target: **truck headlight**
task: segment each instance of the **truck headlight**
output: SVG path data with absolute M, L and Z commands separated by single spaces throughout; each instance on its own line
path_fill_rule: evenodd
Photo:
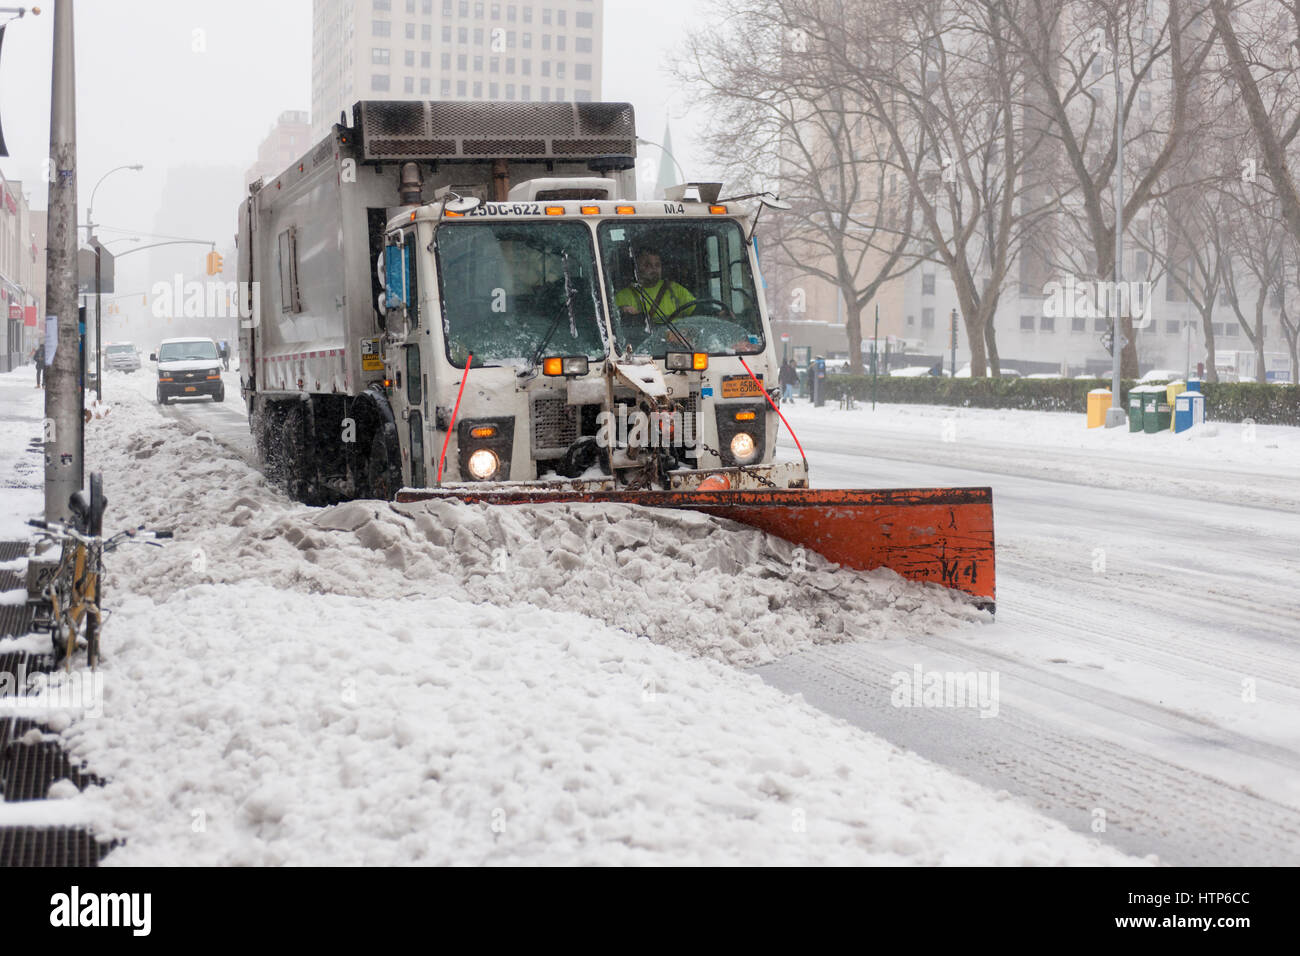
M 467 466 L 470 473 L 476 480 L 487 480 L 495 475 L 499 467 L 499 459 L 493 451 L 486 449 L 480 449 L 473 452 L 469 457 Z
M 734 458 L 741 464 L 747 463 L 755 457 L 756 451 L 756 444 L 753 436 L 746 432 L 738 432 L 732 438 L 730 444 L 730 451 Z
M 708 353 L 667 352 L 665 359 L 666 368 L 671 371 L 701 371 L 708 368 Z
M 548 357 L 543 360 L 543 373 L 548 376 L 557 376 L 574 377 L 587 375 L 589 368 L 589 361 L 586 356 L 569 356 L 567 357 Z

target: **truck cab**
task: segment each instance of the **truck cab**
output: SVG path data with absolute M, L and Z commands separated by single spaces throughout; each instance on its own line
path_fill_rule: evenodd
M 741 214 L 749 209 L 695 200 L 645 202 L 578 198 L 537 202 L 481 202 L 460 213 L 431 203 L 391 220 L 385 252 L 390 339 L 384 352 L 391 403 L 407 430 L 403 482 L 417 487 L 429 482 L 560 482 L 588 489 L 651 486 L 693 488 L 710 476 L 725 476 L 728 487 L 756 487 L 779 478 L 784 488 L 806 476 L 771 466 L 777 421 L 765 391 L 776 392 L 775 354 Z M 425 438 L 428 421 L 437 433 L 449 434 L 447 459 Z
M 720 199 L 720 183 L 685 183 L 655 202 L 635 198 L 635 129 L 630 104 L 362 103 L 355 105 L 353 126 L 342 126 L 278 178 L 254 185 L 240 215 L 240 278 L 248 288 L 249 319 L 241 323 L 241 377 L 256 443 L 270 475 L 306 501 L 393 495 L 403 487 L 522 484 L 579 490 L 807 487 L 806 465 L 775 462 L 777 363 L 751 234 L 763 198 Z

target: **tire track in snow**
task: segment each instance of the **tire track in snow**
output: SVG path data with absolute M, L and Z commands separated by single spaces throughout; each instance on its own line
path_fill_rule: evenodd
M 1014 703 L 1019 675 L 1004 685 L 997 718 L 981 719 L 975 710 L 950 708 L 897 708 L 891 705 L 891 675 L 905 667 L 883 655 L 879 645 L 858 644 L 812 648 L 756 670 L 766 681 L 831 713 L 983 784 L 1004 789 L 1081 833 L 1091 833 L 1095 810 L 1104 810 L 1106 830 L 1096 836 L 1130 854 L 1157 854 L 1162 862 L 1178 865 L 1295 865 L 1300 862 L 1300 811 L 1248 793 L 1200 773 L 1045 720 Z

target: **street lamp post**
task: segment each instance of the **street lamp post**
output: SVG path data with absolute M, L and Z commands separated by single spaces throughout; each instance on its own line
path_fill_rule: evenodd
M 1125 425 L 1126 418 L 1121 401 L 1121 364 L 1124 344 L 1121 301 L 1124 223 L 1123 218 L 1124 190 L 1123 186 L 1124 158 L 1123 84 L 1120 67 L 1120 14 L 1116 12 L 1112 67 L 1114 71 L 1115 104 L 1116 171 L 1114 188 L 1115 222 L 1114 255 L 1114 293 L 1111 298 L 1115 306 L 1111 346 L 1112 350 L 1112 404 L 1107 412 L 1105 426 L 1109 428 Z
M 676 159 L 674 155 L 662 145 L 641 137 L 636 137 L 637 144 L 652 146 L 659 149 L 672 160 L 680 175 L 683 183 L 687 182 L 687 177 L 682 166 Z
M 115 172 L 127 169 L 140 172 L 143 168 L 142 164 L 126 164 L 110 170 L 100 177 L 92 191 L 90 201 L 87 208 L 87 238 L 95 250 L 95 359 L 97 400 L 102 402 L 101 335 L 101 258 L 102 246 L 94 235 L 93 205 L 96 192 L 108 176 Z
M 1114 267 L 1114 293 L 1115 313 L 1112 337 L 1112 405 L 1107 411 L 1105 427 L 1109 428 L 1123 426 L 1128 419 L 1121 403 L 1121 375 L 1124 341 L 1121 302 L 1128 302 L 1131 311 L 1131 301 L 1121 291 L 1123 280 L 1124 193 L 1123 182 L 1125 153 L 1124 132 L 1124 89 L 1120 66 L 1121 13 L 1117 8 L 1115 15 L 1114 44 L 1112 62 L 1114 72 L 1116 161 L 1114 193 L 1115 212 Z M 1142 28 L 1151 20 L 1153 0 L 1147 0 Z M 1135 76 L 1135 84 L 1140 80 Z

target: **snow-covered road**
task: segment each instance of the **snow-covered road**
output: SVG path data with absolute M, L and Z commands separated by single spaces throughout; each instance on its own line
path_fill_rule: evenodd
M 362 504 L 312 510 L 287 503 L 246 466 L 252 454 L 233 372 L 224 403 L 150 404 L 145 381 L 132 376 L 111 426 L 88 446 L 136 487 L 110 501 L 120 520 L 177 523 L 185 543 L 115 558 L 109 585 L 130 592 L 108 629 L 106 720 L 78 723 L 64 737 L 112 782 L 104 795 L 78 798 L 101 832 L 130 840 L 106 862 L 430 861 L 1115 862 L 1098 845 L 1181 864 L 1300 863 L 1300 429 L 1206 430 L 1198 438 L 1082 433 L 1081 416 L 903 407 L 789 410 L 821 487 L 993 486 L 998 534 L 998 618 L 992 623 L 887 577 L 815 569 L 812 580 L 793 580 L 779 546 L 716 534 L 709 522 L 576 518 L 562 510 L 462 515 Z M 929 706 L 922 680 L 955 673 L 996 681 L 978 706 Z M 890 751 L 875 734 L 968 779 Z M 361 764 L 392 767 L 392 779 L 367 782 Z M 755 666 L 769 689 L 728 665 Z M 339 820 L 353 832 L 340 842 L 330 832 Z M 793 813 L 795 841 L 777 825 Z M 898 699 L 915 674 L 916 700 Z M 197 810 L 209 829 L 190 828 Z
M 1300 863 L 1300 564 L 1300 476 L 1295 429 L 1260 429 L 1245 442 L 1237 425 L 1193 443 L 1171 435 L 1083 434 L 1082 416 L 898 406 L 847 410 L 800 405 L 786 411 L 811 461 L 816 487 L 883 487 L 986 484 L 994 487 L 998 572 L 998 621 L 987 628 L 810 649 L 760 669 L 767 681 L 984 783 L 1008 789 L 1078 830 L 1091 831 L 1104 818 L 1109 840 L 1132 853 L 1157 853 L 1169 863 Z M 891 674 L 913 670 L 997 672 L 1003 702 L 997 719 L 980 720 L 967 710 L 890 707 Z
M 238 372 L 232 369 L 223 373 L 225 389 L 224 402 L 217 403 L 208 398 L 174 400 L 167 406 L 159 406 L 159 411 L 164 415 L 183 424 L 187 428 L 200 429 L 209 433 L 221 443 L 236 452 L 247 462 L 254 463 L 254 450 L 248 421 L 246 405 L 241 395 Z M 153 378 L 145 378 L 142 382 L 133 377 L 130 382 L 142 394 L 147 394 Z
M 368 501 L 317 510 L 289 503 L 243 461 L 223 408 L 202 402 L 158 409 L 144 380 L 109 376 L 105 395 L 114 407 L 87 430 L 88 467 L 106 471 L 110 524 L 176 528 L 178 539 L 164 549 L 127 548 L 112 555 L 105 584 L 113 613 L 104 627 L 103 717 L 54 720 L 65 746 L 109 782 L 76 798 L 63 781 L 48 818 L 85 820 L 100 837 L 126 840 L 104 863 L 869 863 L 1122 864 L 1140 861 L 784 695 L 743 668 L 816 642 L 870 640 L 875 634 L 978 630 L 988 618 L 951 593 L 906 582 L 887 571 L 866 575 L 831 568 L 814 555 L 795 572 L 788 544 L 702 516 L 546 506 L 494 509 L 437 503 L 403 506 Z

